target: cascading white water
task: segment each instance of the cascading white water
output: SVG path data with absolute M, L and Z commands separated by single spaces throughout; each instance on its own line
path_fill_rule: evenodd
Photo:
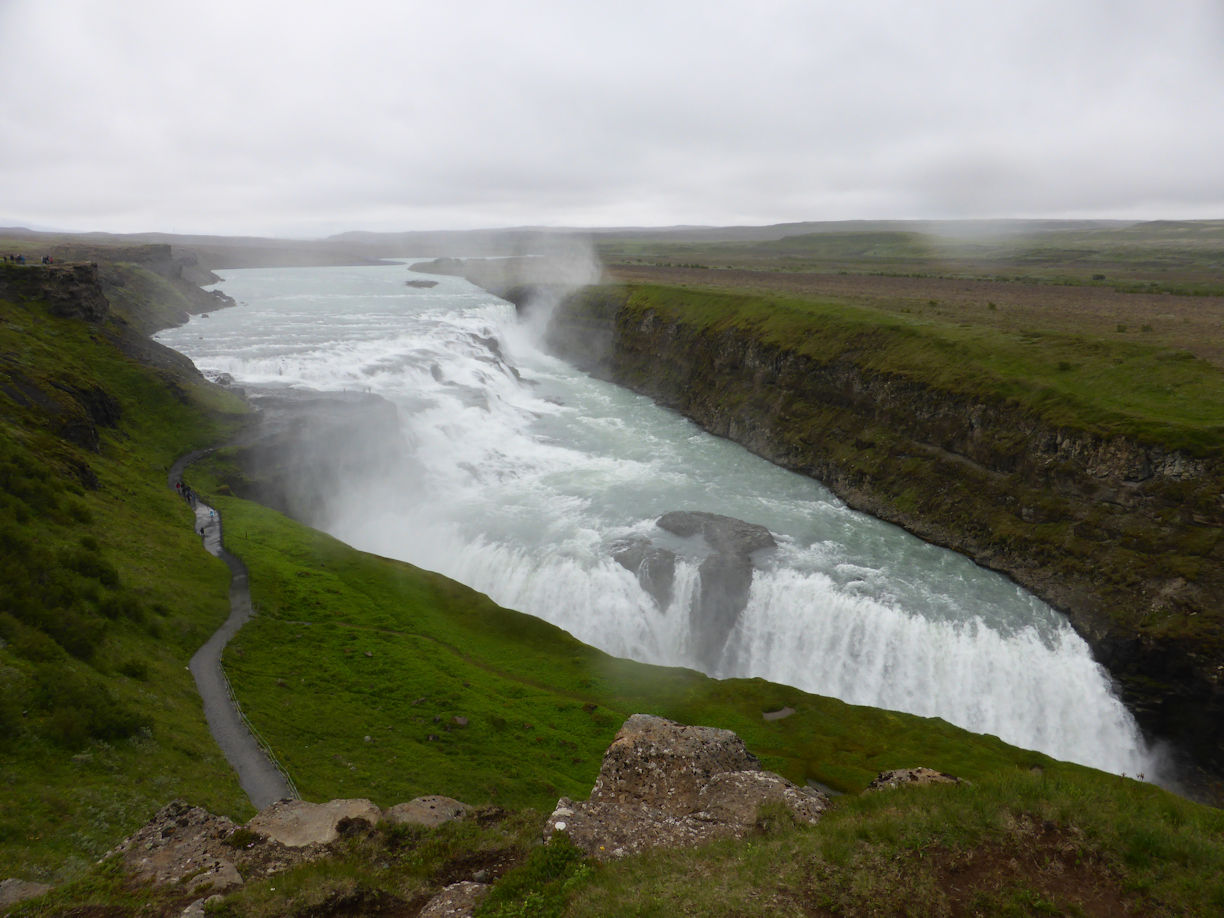
M 1062 758 L 1128 774 L 1157 775 L 1158 764 L 1086 646 L 1060 615 L 1004 578 L 842 505 L 819 484 L 778 468 L 636 395 L 585 376 L 540 351 L 509 305 L 456 278 L 440 278 L 432 290 L 404 286 L 414 275 L 403 265 L 362 267 L 225 271 L 222 289 L 243 304 L 159 335 L 208 373 L 230 373 L 239 384 L 370 391 L 397 405 L 408 451 L 385 478 L 339 482 L 327 519 L 309 520 L 357 547 L 431 568 L 486 592 L 499 603 L 540 616 L 611 653 L 650 662 L 696 666 L 688 609 L 699 584 L 702 539 L 668 537 L 654 520 L 672 509 L 708 511 L 767 526 L 779 547 L 758 552 L 748 600 L 719 659 L 704 666 L 716 676 L 758 676 L 853 702 L 933 716 Z M 661 541 L 678 554 L 671 602 L 664 610 L 612 556 L 615 545 L 637 536 Z

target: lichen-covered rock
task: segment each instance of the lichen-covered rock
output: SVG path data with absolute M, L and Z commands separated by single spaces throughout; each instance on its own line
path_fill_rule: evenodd
M 876 791 L 914 785 L 949 784 L 959 784 L 964 783 L 961 779 L 946 773 L 939 772 L 922 766 L 913 768 L 893 770 L 880 773 L 868 786 L 867 791 Z
M 608 750 L 589 800 L 581 803 L 561 797 L 546 826 L 546 836 L 563 831 L 582 849 L 598 859 L 619 857 L 656 847 L 688 847 L 720 838 L 742 836 L 754 827 L 760 807 L 768 802 L 784 804 L 798 823 L 814 824 L 829 802 L 823 794 L 799 787 L 776 774 L 762 770 L 758 761 L 747 751 L 741 739 L 730 731 L 707 727 L 687 726 L 649 715 L 635 714 L 626 721 Z
M 112 853 L 120 854 L 127 869 L 137 877 L 158 886 L 174 885 L 187 880 L 193 886 L 219 891 L 242 885 L 243 879 L 233 861 L 234 850 L 225 843 L 238 826 L 224 816 L 216 816 L 199 807 L 191 806 L 182 801 L 174 801 L 164 807 L 141 829 L 118 846 Z
M 490 885 L 469 881 L 463 881 L 446 886 L 426 904 L 419 914 L 419 918 L 470 918 L 474 913 L 475 908 L 490 889 Z
M 383 812 L 382 817 L 383 821 L 390 824 L 412 824 L 424 826 L 436 826 L 451 821 L 459 820 L 466 817 L 470 809 L 466 804 L 448 797 L 439 795 L 429 795 L 416 798 L 408 802 L 395 805 Z
M 298 800 L 285 800 L 274 803 L 262 810 L 247 823 L 248 828 L 280 844 L 290 847 L 330 844 L 340 837 L 340 824 L 345 821 L 363 820 L 372 827 L 381 820 L 381 809 L 367 799 L 341 799 L 319 804 Z

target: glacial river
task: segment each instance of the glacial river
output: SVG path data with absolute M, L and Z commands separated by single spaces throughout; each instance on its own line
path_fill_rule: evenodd
M 381 478 L 337 481 L 327 518 L 307 521 L 359 548 L 433 569 L 488 594 L 499 603 L 540 617 L 613 654 L 653 663 L 694 666 L 717 676 L 758 676 L 850 702 L 932 716 L 1064 759 L 1120 773 L 1155 775 L 1159 767 L 1089 649 L 1056 611 L 999 575 L 849 508 L 813 480 L 784 471 L 635 394 L 585 375 L 543 352 L 510 305 L 457 278 L 419 275 L 400 264 L 374 267 L 228 270 L 219 287 L 242 304 L 161 333 L 157 339 L 189 356 L 206 374 L 228 373 L 241 384 L 371 392 L 397 405 L 405 453 Z M 712 659 L 698 659 L 689 613 L 705 548 L 700 538 L 681 539 L 661 532 L 654 520 L 670 510 L 708 511 L 767 526 L 779 545 L 756 553 L 748 601 L 724 647 Z M 676 552 L 674 589 L 664 609 L 612 555 L 616 547 L 638 537 Z M 430 290 L 405 286 L 413 278 L 438 281 Z

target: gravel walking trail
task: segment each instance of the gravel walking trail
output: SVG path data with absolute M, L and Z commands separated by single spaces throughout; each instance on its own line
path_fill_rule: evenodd
M 237 774 L 241 786 L 258 810 L 278 800 L 298 797 L 296 791 L 252 734 L 230 693 L 221 665 L 221 655 L 227 643 L 252 616 L 247 570 L 243 562 L 222 547 L 222 520 L 213 508 L 198 500 L 195 505 L 195 531 L 201 535 L 204 548 L 225 562 L 231 571 L 229 595 L 231 610 L 229 617 L 190 660 L 189 667 L 203 701 L 205 715 L 211 732 L 225 756 Z M 212 450 L 198 450 L 179 458 L 169 470 L 168 483 L 172 489 L 181 478 L 184 468 Z

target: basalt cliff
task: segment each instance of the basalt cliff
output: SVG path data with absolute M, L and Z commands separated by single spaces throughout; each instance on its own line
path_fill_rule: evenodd
M 1224 642 L 1218 599 L 1224 587 L 1224 548 L 1218 537 L 1224 521 L 1224 467 L 1218 457 L 1194 455 L 1121 436 L 1110 437 L 1051 424 L 1003 397 L 991 398 L 946 391 L 920 377 L 872 372 L 853 350 L 831 359 L 813 359 L 798 348 L 767 341 L 748 328 L 693 322 L 656 295 L 639 298 L 633 288 L 604 286 L 558 297 L 546 333 L 552 349 L 587 371 L 643 393 L 777 464 L 818 479 L 851 505 L 1006 574 L 1064 612 L 1118 682 L 1122 696 L 1149 735 L 1170 741 L 1212 776 L 1224 773 Z M 500 291 L 525 311 L 541 299 L 541 290 L 521 286 Z M 674 303 L 683 303 L 685 291 L 674 288 Z

